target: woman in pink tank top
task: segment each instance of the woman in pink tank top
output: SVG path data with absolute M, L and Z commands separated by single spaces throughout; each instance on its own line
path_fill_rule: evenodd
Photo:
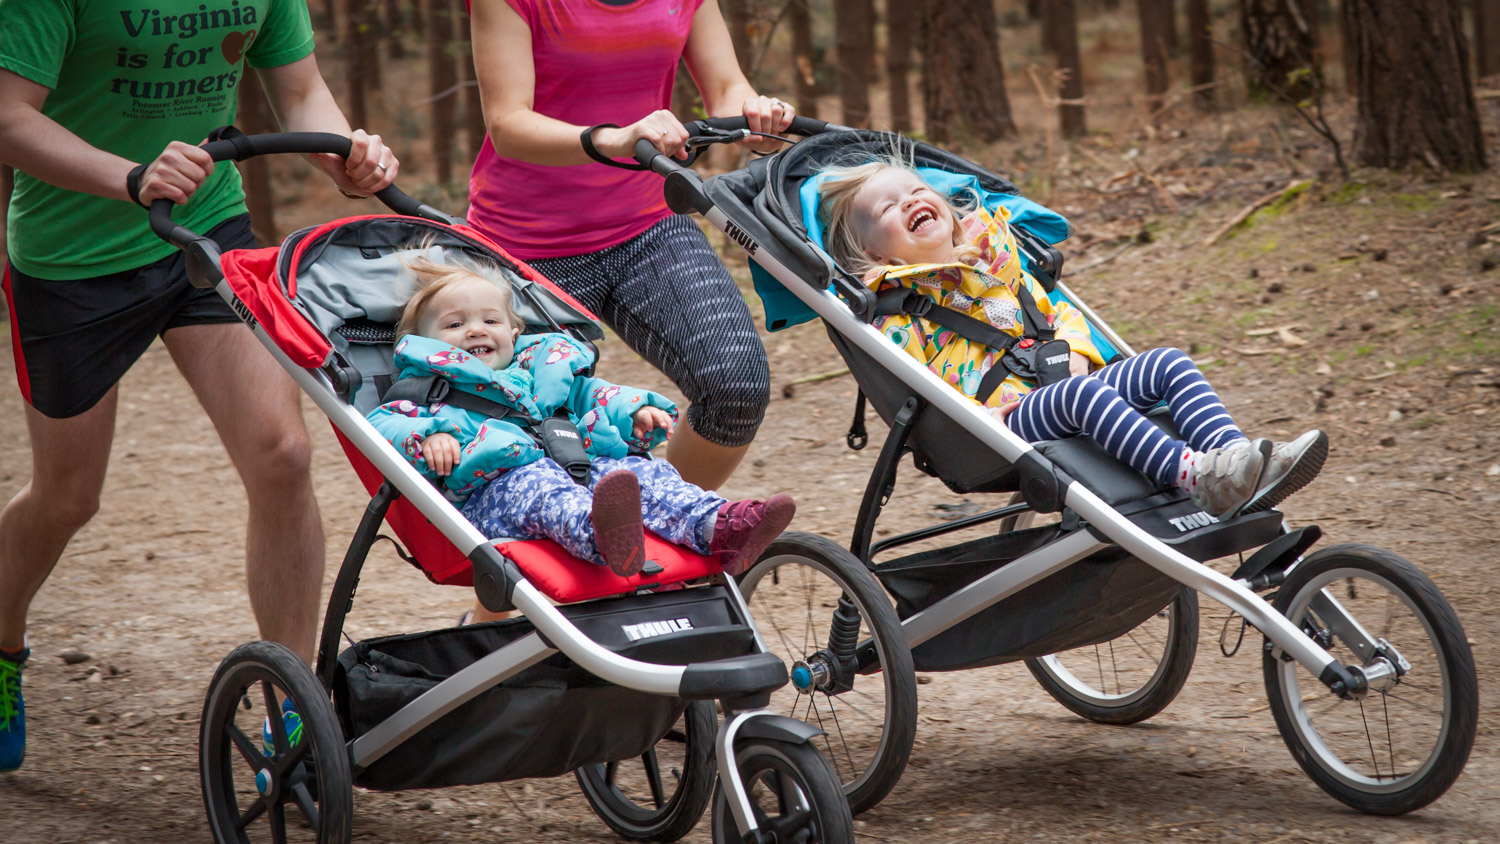
M 628 161 L 637 139 L 648 138 L 665 154 L 682 156 L 687 131 L 667 109 L 679 60 L 685 60 L 710 116 L 746 115 L 755 130 L 777 134 L 789 127 L 794 109 L 778 100 L 757 95 L 740 70 L 718 3 L 703 0 L 472 0 L 473 43 L 488 135 L 471 174 L 469 222 L 566 289 L 596 313 L 637 352 L 670 376 L 691 404 L 666 453 L 685 478 L 705 488 L 717 488 L 742 460 L 769 399 L 769 373 L 764 351 L 744 299 L 694 221 L 672 215 L 664 204 L 660 176 L 606 167 L 586 155 L 580 134 L 603 123 L 591 136 L 597 152 Z M 756 138 L 752 149 L 772 152 L 779 144 Z

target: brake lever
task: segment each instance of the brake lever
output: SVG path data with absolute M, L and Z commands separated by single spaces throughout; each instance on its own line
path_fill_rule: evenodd
M 684 166 L 691 166 L 703 150 L 712 145 L 734 143 L 750 137 L 752 133 L 749 129 L 742 129 L 727 131 L 705 126 L 701 126 L 697 132 L 689 137 L 685 146 L 689 153 L 688 159 L 680 163 Z

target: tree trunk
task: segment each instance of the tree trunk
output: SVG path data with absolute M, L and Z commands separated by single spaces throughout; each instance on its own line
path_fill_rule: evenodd
M 362 26 L 360 22 L 366 0 L 348 0 L 345 24 L 346 62 L 346 78 L 348 89 L 347 117 L 353 128 L 362 128 L 369 125 L 366 95 L 366 84 L 368 77 L 364 65 L 368 57 L 363 44 Z
M 1154 120 L 1158 118 L 1169 84 L 1167 44 L 1164 30 L 1165 16 L 1162 9 L 1170 0 L 1137 0 L 1148 111 Z
M 1500 0 L 1473 0 L 1473 11 L 1478 77 L 1483 78 L 1500 74 Z
M 412 27 L 413 34 L 420 39 L 425 39 L 425 13 L 424 4 L 427 0 L 410 0 L 410 5 L 408 10 Z
M 704 116 L 700 95 L 684 62 L 680 60 L 674 79 L 670 103 L 670 109 L 681 122 L 686 123 Z
M 869 4 L 868 0 L 834 0 L 836 31 L 836 47 L 838 62 L 838 85 L 842 108 L 841 124 L 858 128 L 868 128 L 870 121 L 869 74 L 865 71 L 870 62 L 871 44 L 865 34 Z
M 430 96 L 434 96 L 430 128 L 433 148 L 434 178 L 441 186 L 450 183 L 453 175 L 453 150 L 456 132 L 456 92 L 452 91 L 456 83 L 455 63 L 451 52 L 453 39 L 453 0 L 428 0 L 427 8 L 426 33 Z
M 384 33 L 387 43 L 387 53 L 390 59 L 396 60 L 404 58 L 406 54 L 405 47 L 401 40 L 405 33 L 404 18 L 401 0 L 384 0 Z
M 1016 134 L 1006 89 L 994 8 L 990 0 L 922 0 L 922 29 L 924 45 L 923 94 L 927 134 L 932 143 L 943 144 L 961 135 L 970 135 L 982 142 L 990 142 Z
M 1193 104 L 1199 111 L 1214 111 L 1216 102 L 1215 90 L 1209 86 L 1215 82 L 1215 63 L 1212 24 L 1208 0 L 1187 0 L 1187 34 L 1189 42 L 1191 85 L 1196 89 L 1193 95 Z
M 1320 72 L 1316 42 L 1316 3 L 1312 0 L 1240 0 L 1241 26 L 1247 55 L 1246 80 L 1252 94 L 1285 97 L 1298 103 L 1313 94 L 1314 86 L 1311 74 Z
M 1086 131 L 1084 107 L 1081 103 L 1083 90 L 1076 21 L 1075 0 L 1048 0 L 1042 11 L 1043 44 L 1054 56 L 1056 68 L 1065 75 L 1057 90 L 1063 102 L 1058 105 L 1059 123 L 1062 136 L 1070 138 L 1082 136 Z
M 339 42 L 340 25 L 336 0 L 324 0 L 322 7 L 322 40 L 330 44 L 335 44 Z
M 750 33 L 750 0 L 723 0 L 721 5 L 739 65 L 748 78 L 750 74 L 750 67 L 753 60 L 752 52 L 753 42 Z
M 809 0 L 789 0 L 788 21 L 792 36 L 792 50 L 794 85 L 797 113 L 812 118 L 818 117 L 816 70 L 816 61 L 812 43 L 810 4 Z
M 472 162 L 477 158 L 487 134 L 474 57 L 470 20 L 468 15 L 460 11 L 458 15 L 460 42 L 457 46 L 459 53 L 457 60 L 461 78 L 463 82 L 464 121 L 468 160 Z
M 920 22 L 917 5 L 913 0 L 886 0 L 887 43 L 886 64 L 892 130 L 899 133 L 909 133 L 913 127 L 910 97 L 910 76 L 913 36 L 917 33 Z
M 1485 167 L 1484 143 L 1471 83 L 1459 0 L 1406 0 L 1397 4 L 1384 0 L 1344 0 L 1344 16 L 1357 57 L 1358 113 L 1354 142 L 1356 158 L 1363 164 L 1394 168 L 1420 161 L 1438 170 L 1473 171 Z
M 1160 0 L 1159 11 L 1161 19 L 1163 41 L 1170 54 L 1177 54 L 1180 48 L 1180 42 L 1177 24 L 1176 11 L 1176 0 Z
M 271 179 L 271 158 L 262 156 L 249 159 L 238 164 L 244 183 L 245 196 L 254 234 L 260 246 L 274 245 L 279 240 L 275 218 L 275 201 Z M 258 73 L 247 72 L 242 75 L 238 93 L 238 112 L 236 121 L 247 135 L 275 131 L 274 122 Z

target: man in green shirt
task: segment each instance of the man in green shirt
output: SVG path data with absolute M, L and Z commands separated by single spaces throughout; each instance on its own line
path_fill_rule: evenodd
M 0 161 L 17 169 L 7 223 L 9 261 L 3 283 L 32 453 L 32 479 L 0 512 L 0 772 L 20 767 L 26 745 L 19 673 L 26 658 L 25 621 L 29 605 L 74 533 L 96 513 L 111 445 L 120 378 L 158 335 L 213 422 L 245 486 L 249 504 L 246 556 L 250 600 L 262 638 L 284 644 L 309 661 L 313 652 L 323 565 L 323 534 L 309 474 L 309 445 L 295 385 L 216 294 L 189 285 L 181 254 L 152 234 L 141 206 L 163 197 L 181 205 L 174 219 L 217 240 L 223 249 L 253 246 L 238 173 L 229 163 L 217 167 L 194 143 L 234 119 L 238 82 L 252 67 L 258 72 L 284 130 L 343 133 L 354 141 L 350 158 L 314 157 L 345 193 L 365 196 L 392 183 L 399 165 L 377 136 L 351 131 L 317 69 L 306 0 L 0 0 Z

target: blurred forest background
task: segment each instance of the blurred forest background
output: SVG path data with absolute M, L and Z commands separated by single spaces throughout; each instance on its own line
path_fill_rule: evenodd
M 1048 193 L 1069 176 L 1066 161 L 1138 136 L 1149 141 L 1179 141 L 1202 115 L 1219 115 L 1218 134 L 1228 133 L 1225 114 L 1250 110 L 1266 115 L 1270 123 L 1307 131 L 1322 142 L 1342 180 L 1358 166 L 1473 172 L 1488 164 L 1477 103 L 1500 95 L 1500 0 L 981 0 L 720 0 L 741 65 L 758 89 L 795 103 L 800 113 L 854 126 L 896 130 L 979 157 L 1032 192 Z M 469 167 L 484 137 L 464 0 L 310 0 L 322 70 L 353 124 L 380 133 L 402 158 L 402 186 L 455 212 L 463 209 Z M 260 161 L 244 166 L 258 232 L 269 243 L 304 221 L 299 207 L 345 209 L 297 163 Z M 254 74 L 242 85 L 239 125 L 250 133 L 275 127 Z M 684 120 L 703 114 L 688 73 L 681 72 L 672 106 Z M 987 155 L 979 151 L 998 141 L 1029 148 Z M 1141 172 L 1142 180 L 1171 195 L 1157 174 Z M 8 195 L 9 173 L 0 176 L 0 196 Z M 735 164 L 723 153 L 713 161 L 721 167 Z

